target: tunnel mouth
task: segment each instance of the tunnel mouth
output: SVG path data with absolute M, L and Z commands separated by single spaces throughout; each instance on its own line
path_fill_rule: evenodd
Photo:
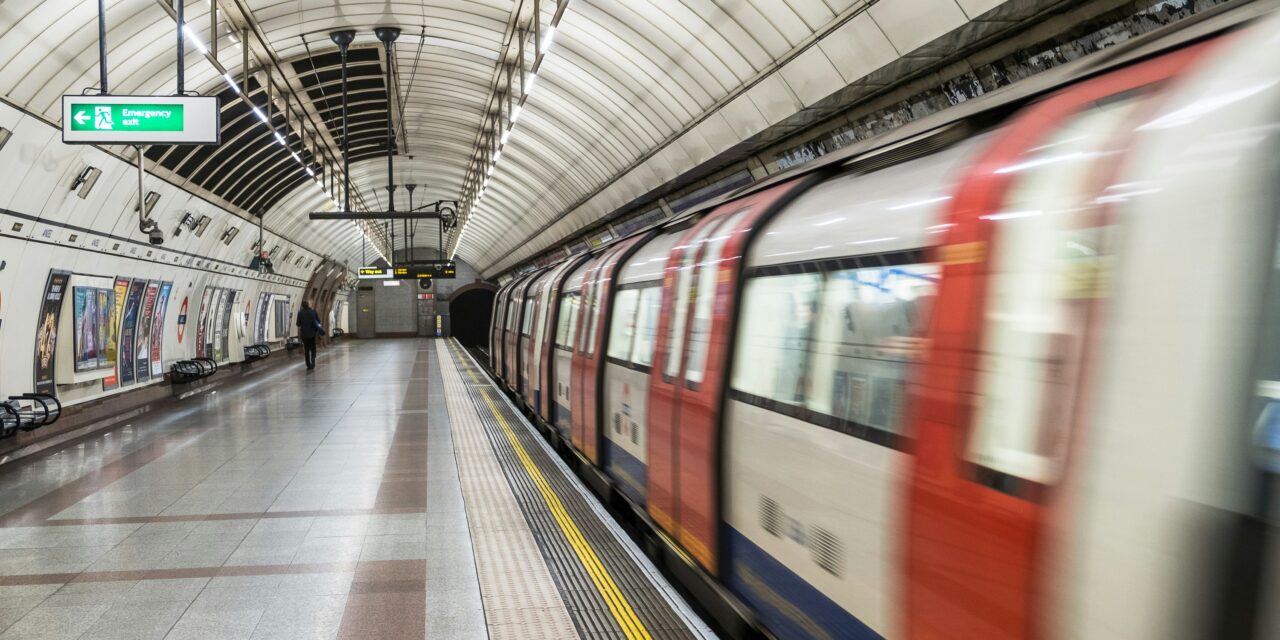
M 488 287 L 474 287 L 457 292 L 449 299 L 451 334 L 467 348 L 478 348 L 485 351 L 489 351 L 489 329 L 493 305 L 496 292 Z

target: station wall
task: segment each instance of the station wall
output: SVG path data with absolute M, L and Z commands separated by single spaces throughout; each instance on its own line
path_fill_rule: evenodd
M 63 145 L 58 128 L 0 102 L 0 127 L 13 132 L 0 151 L 0 336 L 0 397 L 35 391 L 39 352 L 37 336 L 51 270 L 72 274 L 67 286 L 100 286 L 124 278 L 171 283 L 163 314 L 160 366 L 162 375 L 174 361 L 196 357 L 202 306 L 213 306 L 219 290 L 236 292 L 231 305 L 224 302 L 226 345 L 215 350 L 223 362 L 243 361 L 243 347 L 261 338 L 278 343 L 295 330 L 290 316 L 277 324 L 276 314 L 296 312 L 308 283 L 321 270 L 336 267 L 310 248 L 264 229 L 261 246 L 272 253 L 275 274 L 261 274 L 248 267 L 260 234 L 257 224 L 148 173 L 143 189 L 160 195 L 150 213 L 166 236 L 162 245 L 151 245 L 138 229 L 137 169 L 127 158 L 93 146 Z M 56 391 L 64 404 L 73 404 L 128 390 L 129 386 L 106 391 L 98 373 L 66 372 L 56 375 Z M 62 297 L 60 330 L 49 344 L 58 363 L 66 363 L 76 343 L 71 335 L 61 335 L 71 326 L 64 318 L 74 315 L 74 297 L 69 287 Z M 85 194 L 71 187 L 87 166 L 102 171 L 95 184 Z M 188 212 L 194 219 L 209 218 L 200 232 L 178 225 Z M 164 375 L 137 384 L 156 384 Z M 265 336 L 259 334 L 258 324 L 266 322 Z

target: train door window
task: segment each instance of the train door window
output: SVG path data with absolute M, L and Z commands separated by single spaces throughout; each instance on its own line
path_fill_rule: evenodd
M 589 273 L 587 278 L 584 281 L 580 303 L 580 314 L 582 314 L 582 331 L 577 333 L 577 352 L 586 352 L 586 345 L 588 332 L 586 328 L 595 309 L 594 298 L 595 282 L 592 277 L 593 273 Z
M 617 293 L 612 316 L 607 354 L 608 358 L 627 361 L 630 352 L 635 331 L 635 318 L 639 297 L 639 290 L 634 288 L 620 289 Z
M 559 347 L 571 350 L 573 345 L 580 293 L 574 292 L 561 295 L 555 343 Z
M 586 347 L 587 356 L 595 353 L 601 314 L 600 311 L 604 303 L 603 296 L 607 279 L 607 261 L 602 261 L 601 267 L 596 274 L 597 279 L 592 289 L 591 310 L 589 318 L 590 322 L 590 330 Z
M 524 307 L 521 333 L 525 336 L 529 336 L 533 325 L 534 303 L 534 299 L 531 295 L 527 295 L 524 301 Z
M 905 390 L 912 364 L 918 359 L 923 345 L 923 335 L 938 277 L 938 266 L 920 262 L 919 252 L 906 252 L 885 260 L 897 266 L 860 268 L 833 272 L 827 276 L 821 296 L 810 371 L 811 382 L 804 406 L 816 413 L 894 434 L 900 433 Z
M 549 300 L 550 296 L 549 285 L 543 287 L 538 296 L 536 304 L 537 314 L 537 321 L 535 324 L 533 335 L 534 343 L 534 362 L 540 362 L 543 352 L 545 331 L 550 308 Z
M 517 306 L 517 300 L 513 297 L 508 300 L 506 312 L 505 327 L 506 331 L 514 331 L 515 327 L 515 318 Z
M 661 304 L 661 296 L 662 290 L 660 286 L 648 286 L 639 290 L 639 296 L 634 344 L 630 357 L 631 362 L 646 367 L 651 365 Z
M 685 379 L 691 386 L 702 381 L 708 352 L 711 327 L 713 316 L 713 304 L 716 297 L 723 248 L 737 228 L 739 221 L 750 211 L 750 207 L 746 207 L 729 217 L 719 228 L 716 233 L 708 238 L 705 251 L 697 270 L 697 282 L 694 292 L 694 312 L 690 329 L 688 362 Z
M 664 377 L 669 380 L 678 375 L 682 364 L 683 345 L 693 278 L 693 269 L 701 244 L 706 237 L 722 224 L 719 222 L 711 222 L 695 233 L 686 246 L 682 247 L 684 253 L 676 274 L 676 287 L 675 314 L 669 327 L 667 360 L 664 366 Z
M 1002 211 L 984 216 L 995 225 L 977 372 L 974 417 L 968 456 L 978 467 L 981 481 L 997 489 L 1013 491 L 1018 479 L 1046 485 L 1056 480 L 1074 412 L 1090 309 L 1104 295 L 1110 258 L 1106 230 L 1087 205 L 1096 158 L 1106 155 L 1110 134 L 1123 124 L 1134 103 L 1127 100 L 1095 105 L 1068 120 L 1049 142 L 1031 151 L 1026 159 L 997 171 L 1014 174 Z
M 737 353 L 731 385 L 734 390 L 764 401 L 799 407 L 804 400 L 807 377 L 806 373 L 822 281 L 821 273 L 811 272 L 752 278 L 747 280 L 741 312 L 741 327 L 735 347 Z

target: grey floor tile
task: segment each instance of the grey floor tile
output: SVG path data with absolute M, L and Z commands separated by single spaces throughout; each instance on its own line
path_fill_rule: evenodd
M 118 604 L 111 607 L 80 637 L 84 640 L 159 640 L 165 637 L 186 610 L 186 604 L 178 602 L 155 602 L 147 603 Z
M 77 638 L 95 623 L 110 607 L 106 605 L 53 607 L 41 605 L 33 609 L 13 624 L 0 635 L 0 640 L 15 640 L 20 639 L 29 640 Z

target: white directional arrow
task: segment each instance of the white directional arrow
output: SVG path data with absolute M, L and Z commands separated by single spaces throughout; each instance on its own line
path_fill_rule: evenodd
M 82 111 L 76 114 L 73 118 L 77 123 L 82 125 L 91 118 L 87 113 Z

